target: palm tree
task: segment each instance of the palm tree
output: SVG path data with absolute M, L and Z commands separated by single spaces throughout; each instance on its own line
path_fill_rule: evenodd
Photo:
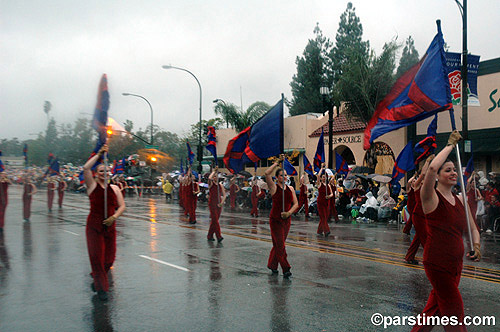
M 220 102 L 215 105 L 214 110 L 217 115 L 221 115 L 224 121 L 229 124 L 239 132 L 243 130 L 254 123 L 272 107 L 266 103 L 261 101 L 257 101 L 250 105 L 245 112 L 240 111 L 236 105 L 231 103 L 220 103 Z

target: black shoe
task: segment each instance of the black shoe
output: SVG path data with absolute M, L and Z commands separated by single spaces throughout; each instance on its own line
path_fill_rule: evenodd
M 96 290 L 94 282 L 91 283 L 91 288 L 93 292 L 96 292 Z
M 404 261 L 408 264 L 415 265 L 419 265 L 419 262 L 417 260 L 413 259 L 414 260 L 406 260 Z
M 100 290 L 96 293 L 98 293 L 98 296 L 99 300 L 103 301 L 107 301 L 108 300 L 108 296 L 106 291 Z
M 224 238 L 222 237 L 221 237 L 217 239 L 217 242 L 220 243 L 222 242 Z
M 189 224 L 196 224 L 196 220 L 194 221 L 189 221 Z
M 207 238 L 208 241 L 215 241 L 215 239 L 213 238 Z
M 326 234 L 325 232 L 325 237 L 328 237 L 331 233 L 332 232 L 327 232 Z
M 273 275 L 277 275 L 279 273 L 277 269 L 270 269 L 272 274 Z
M 292 273 L 290 271 L 286 271 L 285 273 L 284 271 L 283 277 L 287 279 L 289 279 L 291 277 Z

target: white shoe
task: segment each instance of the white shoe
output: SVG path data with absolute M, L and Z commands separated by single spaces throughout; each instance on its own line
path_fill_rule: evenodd
M 485 233 L 489 235 L 492 234 L 492 230 L 491 229 L 487 229 Z

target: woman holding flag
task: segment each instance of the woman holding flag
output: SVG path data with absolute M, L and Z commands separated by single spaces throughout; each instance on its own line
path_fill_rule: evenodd
M 0 233 L 4 231 L 3 230 L 5 222 L 5 214 L 6 208 L 8 204 L 8 188 L 11 183 L 11 182 L 8 178 L 3 170 L 3 164 L 0 164 L 0 166 L 2 166 L 0 173 Z
M 51 212 L 52 210 L 53 202 L 55 194 L 55 190 L 57 190 L 56 182 L 55 176 L 49 176 L 47 179 L 47 201 L 48 211 Z
M 65 181 L 63 176 L 61 175 L 59 175 L 58 182 L 58 189 L 57 187 L 58 195 L 58 204 L 59 208 L 62 208 L 62 205 L 64 197 L 64 192 L 67 188 L 67 184 Z
M 22 197 L 23 205 L 23 219 L 27 222 L 28 222 L 31 214 L 31 209 L 32 195 L 34 195 L 37 191 L 37 187 L 33 184 L 31 175 L 28 171 L 24 177 L 23 193 Z
M 209 197 L 208 202 L 210 214 L 210 225 L 207 237 L 208 241 L 214 241 L 213 236 L 215 234 L 218 242 L 221 242 L 223 239 L 221 232 L 219 223 L 219 219 L 221 212 L 225 199 L 225 191 L 223 186 L 219 183 L 218 178 L 218 167 L 215 167 L 213 171 L 209 177 Z
M 318 225 L 317 234 L 320 235 L 324 234 L 325 238 L 330 235 L 330 229 L 327 221 L 329 213 L 329 201 L 333 196 L 331 188 L 326 179 L 325 168 L 325 164 L 323 163 L 320 170 L 317 175 L 318 189 L 317 207 L 320 220 Z
M 258 206 L 259 198 L 261 194 L 261 190 L 257 183 L 258 183 L 258 181 L 256 175 L 256 173 L 252 180 L 252 184 L 251 189 L 252 187 L 251 199 L 252 205 L 251 216 L 258 217 Z
M 277 167 L 280 161 L 285 158 L 282 154 L 279 160 L 273 163 L 265 172 L 266 180 L 272 200 L 272 206 L 270 214 L 270 225 L 273 247 L 270 253 L 267 266 L 274 274 L 278 274 L 278 264 L 281 265 L 284 277 L 288 279 L 291 275 L 289 262 L 287 260 L 287 255 L 285 247 L 285 243 L 291 224 L 291 215 L 295 212 L 298 207 L 298 202 L 295 194 L 295 190 L 286 184 L 284 169 L 278 168 L 275 173 L 277 179 L 277 183 L 274 182 L 271 174 Z
M 236 183 L 236 175 L 233 175 L 233 176 L 230 181 L 230 189 L 229 187 L 230 193 L 230 206 L 231 210 L 234 210 L 236 205 L 236 197 L 237 191 L 238 193 L 240 189 L 239 187 Z
M 309 182 L 307 173 L 304 173 L 300 178 L 300 189 L 298 201 L 299 206 L 298 207 L 298 211 L 303 205 L 304 207 L 305 217 L 306 221 L 309 216 L 308 191 L 307 183 L 308 184 Z
M 98 152 L 87 161 L 83 167 L 84 179 L 90 202 L 90 212 L 87 218 L 86 229 L 87 246 L 92 270 L 91 274 L 94 280 L 92 284 L 92 289 L 97 292 L 100 300 L 107 301 L 107 294 L 109 287 L 107 274 L 114 262 L 116 250 L 116 220 L 125 210 L 125 203 L 120 190 L 116 185 L 111 185 L 105 182 L 107 170 L 105 164 L 99 164 L 96 168 L 96 176 L 94 177 L 92 172 L 92 168 L 108 150 L 107 144 L 104 144 Z M 107 207 L 104 206 L 104 202 L 107 202 Z
M 460 280 L 463 263 L 464 246 L 462 238 L 468 226 L 463 203 L 463 197 L 454 195 L 451 189 L 457 184 L 457 173 L 454 163 L 447 159 L 449 155 L 461 138 L 459 132 L 455 130 L 450 135 L 447 146 L 437 154 L 430 164 L 424 178 L 420 193 L 422 207 L 427 223 L 427 236 L 425 243 L 423 261 L 426 274 L 433 287 L 423 312 L 427 317 L 436 316 L 457 317 L 460 324 L 464 317 L 464 310 L 462 298 L 458 287 Z M 477 261 L 481 258 L 479 233 L 473 224 L 471 228 L 474 251 L 473 255 L 467 254 L 470 259 Z M 446 331 L 466 331 L 465 325 L 445 326 Z M 433 326 L 425 325 L 421 326 L 415 325 L 412 331 L 430 331 Z M 470 215 L 469 222 L 473 223 L 473 219 Z

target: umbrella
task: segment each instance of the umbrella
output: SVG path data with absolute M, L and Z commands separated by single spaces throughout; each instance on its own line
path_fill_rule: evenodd
M 242 187 L 241 190 L 249 192 L 253 189 L 250 187 Z
M 371 179 L 374 181 L 380 182 L 383 183 L 387 183 L 391 181 L 393 179 L 389 176 L 377 174 Z
M 357 174 L 368 173 L 373 173 L 374 171 L 373 169 L 365 166 L 356 166 L 352 169 L 351 173 Z
M 245 177 L 252 177 L 252 174 L 244 170 L 241 171 L 237 174 L 242 175 Z
M 204 188 L 208 188 L 209 185 L 206 183 L 202 183 L 204 182 L 200 183 L 199 182 L 199 186 Z
M 325 171 L 328 177 L 334 176 L 334 174 L 331 169 L 328 169 L 328 167 Z

